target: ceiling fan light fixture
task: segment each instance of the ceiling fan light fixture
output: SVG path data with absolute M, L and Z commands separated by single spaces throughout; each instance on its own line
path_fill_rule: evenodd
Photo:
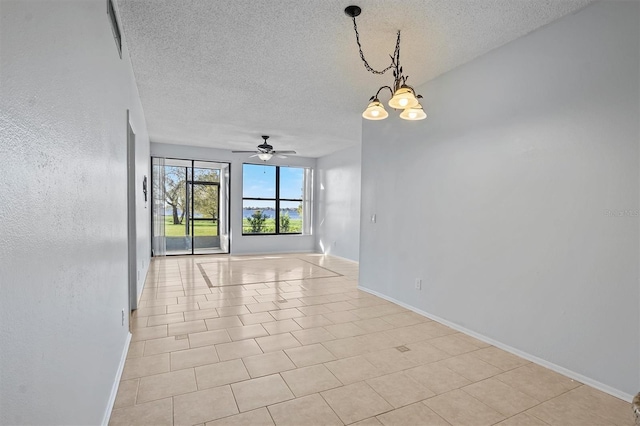
M 416 106 L 411 108 L 407 108 L 400 114 L 400 118 L 411 121 L 416 121 L 425 119 L 427 116 L 422 107 L 420 103 Z
M 284 154 L 296 154 L 296 151 L 292 150 L 277 151 L 273 149 L 272 145 L 268 144 L 267 140 L 269 139 L 269 135 L 263 135 L 263 143 L 257 146 L 257 150 L 253 151 L 235 150 L 231 153 L 243 153 L 241 154 L 249 153 L 254 154 L 249 157 L 250 158 L 258 157 L 261 160 L 265 162 L 269 161 L 274 155 L 280 158 L 288 158 Z
M 363 118 L 370 120 L 380 120 L 384 119 L 388 117 L 388 112 L 384 109 L 383 105 L 376 97 L 367 107 L 363 114 L 362 113 Z
M 419 102 L 415 95 L 413 90 L 409 86 L 403 85 L 396 90 L 393 96 L 389 101 L 388 104 L 391 108 L 398 109 L 403 109 L 412 108 L 418 105 Z

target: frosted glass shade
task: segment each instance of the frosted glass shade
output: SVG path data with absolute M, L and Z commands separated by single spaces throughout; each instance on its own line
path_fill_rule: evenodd
M 407 108 L 400 114 L 400 118 L 413 121 L 422 120 L 426 118 L 427 116 L 420 104 L 416 106 L 411 108 Z
M 415 96 L 413 90 L 407 86 L 401 86 L 394 94 L 388 104 L 391 108 L 398 109 L 403 109 L 410 108 L 414 107 L 419 104 L 418 100 Z
M 270 153 L 260 153 L 259 155 L 258 153 L 258 158 L 263 161 L 267 161 L 271 159 L 272 158 L 272 154 Z
M 362 115 L 364 119 L 373 120 L 381 120 L 387 118 L 388 114 L 378 99 L 374 99 L 368 106 Z

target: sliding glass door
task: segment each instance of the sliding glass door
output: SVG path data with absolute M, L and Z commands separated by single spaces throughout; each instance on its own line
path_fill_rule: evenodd
M 188 195 L 188 217 L 192 238 L 192 246 L 194 254 L 217 252 L 221 250 L 219 225 L 220 197 L 220 181 L 221 169 L 210 168 L 202 162 L 194 162 L 192 180 L 187 182 Z
M 153 228 L 154 232 L 153 239 L 154 255 L 162 255 L 161 251 L 168 255 L 229 253 L 228 222 L 228 206 L 229 164 L 189 160 L 169 159 L 154 159 L 154 192 L 154 201 Z

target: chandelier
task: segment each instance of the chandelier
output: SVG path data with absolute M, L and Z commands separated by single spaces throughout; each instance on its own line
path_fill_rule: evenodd
M 378 97 L 384 89 L 389 90 L 391 97 L 388 103 L 389 107 L 398 110 L 402 110 L 400 118 L 407 120 L 421 120 L 426 118 L 426 114 L 420 104 L 419 99 L 423 97 L 416 94 L 414 88 L 406 84 L 408 76 L 403 75 L 403 70 L 400 64 L 400 31 L 397 32 L 397 39 L 395 49 L 393 55 L 390 55 L 391 59 L 391 64 L 384 69 L 380 71 L 373 69 L 367 62 L 363 53 L 356 22 L 356 17 L 360 15 L 361 11 L 360 7 L 353 5 L 344 9 L 345 14 L 353 19 L 354 29 L 360 56 L 365 68 L 371 73 L 379 75 L 385 74 L 388 70 L 393 70 L 394 81 L 392 86 L 383 86 L 379 88 L 375 95 L 369 99 L 369 103 L 362 115 L 364 119 L 373 120 L 381 120 L 387 118 L 389 114 L 385 109 Z

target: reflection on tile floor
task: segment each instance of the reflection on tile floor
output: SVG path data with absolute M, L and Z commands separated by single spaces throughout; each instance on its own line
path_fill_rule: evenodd
M 298 281 L 306 279 L 336 277 L 340 275 L 333 271 L 299 258 L 281 258 L 277 256 L 271 256 L 267 258 L 252 258 L 252 260 L 231 260 L 227 257 L 223 259 L 212 259 L 208 261 L 199 261 L 200 269 L 205 278 L 209 279 L 212 287 L 267 283 L 287 281 Z
M 154 259 L 139 306 L 132 320 L 133 337 L 110 422 L 111 425 L 318 425 L 322 424 L 401 425 L 633 425 L 630 404 L 458 332 L 387 301 L 357 290 L 358 263 L 311 253 L 264 256 L 206 256 Z

